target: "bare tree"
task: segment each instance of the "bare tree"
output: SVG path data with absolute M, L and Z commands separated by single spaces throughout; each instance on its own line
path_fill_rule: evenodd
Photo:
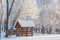
M 0 38 L 1 36 L 1 30 L 2 18 L 2 0 L 0 0 Z
M 14 0 L 12 1 L 10 9 L 8 9 L 9 5 L 8 0 L 6 0 L 7 4 L 7 20 L 5 22 L 6 26 L 5 24 L 6 36 L 7 38 L 8 36 L 7 32 L 8 30 L 8 23 L 9 17 L 11 13 L 12 8 L 14 3 Z

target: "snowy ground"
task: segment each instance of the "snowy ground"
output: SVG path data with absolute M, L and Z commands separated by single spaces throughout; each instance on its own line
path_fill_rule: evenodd
M 1 40 L 60 40 L 60 35 L 57 35 L 53 34 L 55 35 L 47 34 L 48 35 L 44 34 L 45 35 L 41 34 L 41 36 L 39 33 L 39 36 L 34 35 L 36 36 L 31 36 L 19 37 L 14 36 L 16 35 L 12 36 L 11 35 L 11 39 L 10 37 L 8 38 L 1 38 Z
M 2 38 L 0 40 L 60 40 L 60 35 L 56 34 L 36 34 L 35 32 L 34 36 L 26 36 L 22 37 L 24 36 L 20 37 L 22 36 L 18 37 L 14 35 L 8 38 L 5 38 L 4 35 L 5 35 L 3 31 L 2 33 L 2 37 L 1 35 Z
M 45 35 L 43 36 L 34 36 L 26 37 L 22 37 L 10 38 L 1 38 L 1 40 L 60 40 L 60 36 L 58 35 L 53 35 L 55 36 L 49 35 Z

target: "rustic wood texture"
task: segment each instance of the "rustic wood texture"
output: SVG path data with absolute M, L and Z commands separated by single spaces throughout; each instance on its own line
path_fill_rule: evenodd
M 33 28 L 35 27 L 23 27 L 18 23 L 20 22 L 17 22 L 15 27 L 16 29 L 16 35 L 19 36 L 33 36 L 33 30 L 34 32 Z

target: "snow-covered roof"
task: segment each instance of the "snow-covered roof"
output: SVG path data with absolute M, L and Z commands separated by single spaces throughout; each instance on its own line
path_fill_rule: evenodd
M 18 21 L 22 28 L 23 27 L 35 27 L 34 22 L 29 20 L 23 20 L 17 19 L 16 23 L 15 21 L 15 26 L 17 22 Z

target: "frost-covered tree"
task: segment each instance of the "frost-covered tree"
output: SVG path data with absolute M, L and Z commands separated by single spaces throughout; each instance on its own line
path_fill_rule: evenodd
M 15 21 L 18 17 L 19 18 L 23 20 L 29 20 L 36 19 L 38 16 L 38 12 L 39 14 L 40 8 L 39 10 L 36 4 L 36 0 L 20 0 L 20 3 L 17 11 L 16 12 L 15 16 L 13 21 L 14 23 L 14 19 Z
M 20 9 L 20 15 L 27 15 L 25 16 L 30 15 L 32 19 L 37 17 L 35 16 L 38 15 L 39 10 L 36 4 L 36 0 L 23 0 L 23 1 L 20 6 L 19 9 L 20 7 L 19 11 Z
M 55 33 L 56 28 L 59 28 L 60 21 L 58 20 L 60 20 L 60 16 L 58 15 L 60 15 L 59 10 L 60 8 L 58 3 L 55 3 L 54 1 L 52 2 L 48 5 L 47 4 L 43 6 L 45 7 L 42 7 L 42 9 L 39 16 L 41 16 L 38 18 L 42 21 L 40 22 L 42 26 L 43 24 L 45 28 L 47 28 L 51 27 L 52 29 L 52 33 Z
M 11 22 L 12 23 L 12 28 L 13 27 L 16 20 L 17 20 L 17 18 L 20 18 L 21 20 L 33 20 L 37 29 L 41 30 L 43 24 L 44 27 L 46 31 L 50 29 L 50 26 L 52 28 L 52 33 L 54 33 L 56 28 L 59 28 L 60 25 L 59 24 L 60 24 L 60 16 L 59 15 L 60 15 L 60 3 L 59 3 L 59 0 L 57 0 L 57 2 L 55 0 L 41 0 L 39 1 L 39 0 L 21 0 L 20 1 L 18 0 L 17 1 L 15 0 L 15 3 L 14 4 L 15 6 L 14 5 L 11 12 L 10 17 L 9 17 L 9 22 Z M 4 18 L 3 19 L 5 19 L 6 16 L 5 16 L 5 14 L 4 14 L 4 16 L 3 16 Z M 17 8 L 16 6 L 18 6 Z M 5 10 L 5 8 L 3 8 Z M 4 13 L 6 13 L 5 11 Z M 40 2 L 38 3 L 38 2 Z M 39 4 L 39 3 L 41 3 Z M 5 5 L 4 5 L 5 6 Z M 10 6 L 9 6 L 10 7 Z M 10 8 L 9 8 L 10 9 Z M 5 16 L 5 17 L 4 16 Z

